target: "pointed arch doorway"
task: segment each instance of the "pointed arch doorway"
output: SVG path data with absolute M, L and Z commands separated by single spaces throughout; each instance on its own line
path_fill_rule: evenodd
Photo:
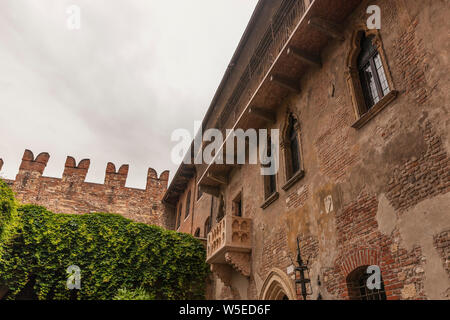
M 293 280 L 285 273 L 281 269 L 273 268 L 266 279 L 262 288 L 260 296 L 260 300 L 296 300 L 296 294 Z

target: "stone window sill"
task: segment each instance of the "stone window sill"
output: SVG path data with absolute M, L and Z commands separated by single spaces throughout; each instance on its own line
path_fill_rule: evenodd
M 267 198 L 261 207 L 262 209 L 266 209 L 268 207 L 279 198 L 279 194 L 278 192 L 274 192 L 272 195 Z
M 352 126 L 352 127 L 356 129 L 360 129 L 361 128 L 373 118 L 381 111 L 391 102 L 397 97 L 399 91 L 393 90 L 386 95 L 376 104 L 367 112 L 360 117 Z
M 305 174 L 303 170 L 300 170 L 290 178 L 282 188 L 285 191 L 287 191 L 300 180 L 304 177 Z

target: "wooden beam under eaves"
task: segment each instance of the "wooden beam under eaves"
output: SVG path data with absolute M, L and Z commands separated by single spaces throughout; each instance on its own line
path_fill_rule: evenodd
M 272 124 L 276 122 L 276 113 L 271 110 L 263 108 L 254 107 L 250 107 L 249 110 L 249 114 L 253 115 L 265 121 L 272 123 Z
M 199 185 L 199 191 L 204 193 L 212 195 L 216 197 L 219 197 L 220 195 L 220 189 L 217 187 L 215 187 L 207 185 L 201 185 L 203 184 Z
M 333 23 L 332 23 L 321 18 L 316 17 L 312 17 L 308 22 L 308 26 L 309 25 L 319 31 L 330 37 L 340 41 L 344 41 L 345 39 L 342 32 L 339 27 Z
M 270 80 L 270 81 L 275 83 L 282 87 L 287 89 L 295 93 L 300 93 L 300 88 L 298 84 L 298 82 L 293 79 L 277 74 L 273 75 L 271 75 Z
M 207 177 L 209 179 L 213 181 L 222 185 L 227 185 L 227 178 L 223 176 L 211 173 L 212 172 L 208 172 Z
M 181 170 L 180 177 L 181 177 L 189 179 L 192 179 L 195 175 L 195 169 L 192 169 L 184 168 Z
M 171 191 L 171 192 L 176 194 L 179 195 L 183 194 L 185 190 L 185 188 L 180 187 L 176 186 L 178 187 L 174 187 Z
M 321 58 L 310 54 L 303 51 L 295 47 L 292 46 L 287 49 L 287 55 L 292 56 L 301 61 L 310 65 L 318 66 L 321 67 L 322 65 Z

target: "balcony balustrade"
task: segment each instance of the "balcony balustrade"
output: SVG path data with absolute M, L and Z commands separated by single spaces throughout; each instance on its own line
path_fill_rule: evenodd
M 248 218 L 244 218 L 236 216 L 226 215 L 211 231 L 208 235 L 207 240 L 207 262 L 211 264 L 222 264 L 229 263 L 233 256 L 240 254 L 249 255 L 252 249 L 252 220 Z

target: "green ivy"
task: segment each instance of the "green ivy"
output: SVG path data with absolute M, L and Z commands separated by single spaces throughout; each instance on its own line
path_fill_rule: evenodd
M 81 290 L 76 290 L 76 299 L 113 299 L 121 288 L 141 288 L 151 297 L 158 299 L 203 299 L 208 268 L 205 262 L 205 249 L 201 243 L 190 235 L 177 233 L 158 227 L 133 222 L 119 215 L 99 213 L 82 215 L 54 214 L 43 207 L 32 205 L 17 206 L 12 192 L 6 184 L 0 180 L 0 285 L 5 285 L 9 288 L 8 299 L 18 298 L 25 288 L 32 288 L 38 299 L 67 299 L 74 298 L 73 291 L 68 290 L 66 284 L 68 275 L 66 271 L 69 266 L 75 265 L 81 268 Z
M 114 298 L 113 300 L 154 300 L 155 298 L 146 292 L 144 288 L 140 287 L 138 288 L 133 290 L 125 289 L 127 288 L 119 289 L 119 290 L 117 294 Z

